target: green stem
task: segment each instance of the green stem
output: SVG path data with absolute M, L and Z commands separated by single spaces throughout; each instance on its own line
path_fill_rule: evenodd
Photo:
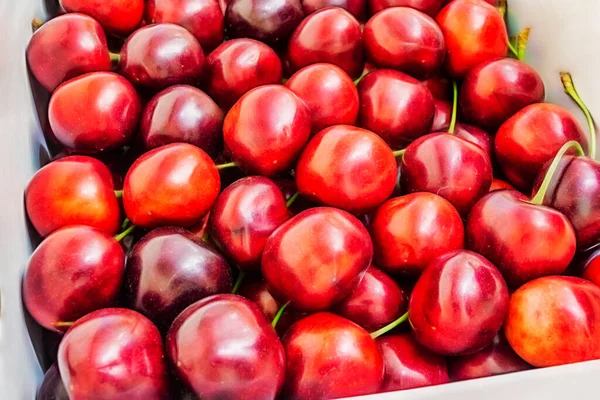
M 32 29 L 33 32 L 37 31 L 44 23 L 43 21 L 37 18 L 34 18 L 31 23 Z
M 110 55 L 110 59 L 111 61 L 116 63 L 120 62 L 120 53 L 118 53 L 110 52 L 109 55 Z
M 583 156 L 584 154 L 583 150 L 578 142 L 573 140 L 566 143 L 560 148 L 556 154 L 545 175 L 541 185 L 535 196 L 531 199 L 530 203 L 536 205 L 541 205 L 552 180 L 553 176 L 557 169 L 562 158 L 569 149 L 575 148 L 579 156 Z
M 508 48 L 514 57 L 518 59 L 518 51 L 515 49 L 510 41 L 511 40 L 507 41 Z
M 589 151 L 588 155 L 591 159 L 595 159 L 596 153 L 596 133 L 595 126 L 592 115 L 587 107 L 583 101 L 580 97 L 574 86 L 572 78 L 570 74 L 566 72 L 561 72 L 560 74 L 563 85 L 565 91 L 577 104 L 580 108 L 584 114 L 587 122 L 590 133 Z
M 289 79 L 283 78 L 282 80 L 282 84 L 285 85 Z
M 71 327 L 74 323 L 75 322 L 67 322 L 59 321 L 61 322 L 57 322 L 53 325 L 57 328 Z
M 127 218 L 126 217 L 121 225 L 121 230 L 125 229 L 129 224 L 130 222 L 131 221 Z
M 289 208 L 296 200 L 299 196 L 299 192 L 296 192 L 286 203 L 286 207 L 288 207 Z
M 203 236 L 201 240 L 205 242 L 208 242 L 209 238 L 209 234 L 207 231 Z
M 275 328 L 280 319 L 283 314 L 283 313 L 287 307 L 290 303 L 289 301 L 286 303 L 281 307 L 276 315 L 272 321 L 271 325 L 272 325 L 273 328 Z
M 229 168 L 236 167 L 236 164 L 234 162 L 230 162 L 230 163 L 221 164 L 216 166 L 218 170 L 226 169 Z
M 231 293 L 234 294 L 236 294 L 244 279 L 246 275 L 245 271 L 244 270 L 240 270 L 238 276 L 234 285 Z
M 119 242 L 133 231 L 136 227 L 135 225 L 132 225 L 124 231 L 114 236 L 114 239 Z
M 407 149 L 403 149 L 399 150 L 393 151 L 394 158 L 395 157 L 403 156 L 406 150 Z
M 114 192 L 116 197 L 118 198 L 122 198 L 123 194 L 123 190 L 115 190 Z
M 458 86 L 456 82 L 457 81 L 453 81 L 453 98 L 452 111 L 450 124 L 448 129 L 448 133 L 450 134 L 454 134 L 455 126 L 456 126 L 457 114 L 458 92 Z
M 520 60 L 524 60 L 525 56 L 525 52 L 527 45 L 531 28 L 525 28 L 518 34 L 517 43 L 517 58 Z
M 380 329 L 376 331 L 371 333 L 370 336 L 374 339 L 390 331 L 398 326 L 404 322 L 408 319 L 408 312 L 407 312 L 394 321 Z

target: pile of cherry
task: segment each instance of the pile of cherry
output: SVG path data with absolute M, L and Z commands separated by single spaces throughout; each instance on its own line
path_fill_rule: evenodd
M 62 334 L 56 358 L 39 392 L 38 399 L 326 399 L 405 389 L 600 358 L 600 258 L 593 247 L 600 242 L 600 163 L 595 160 L 594 122 L 566 72 L 561 75 L 567 93 L 579 104 L 588 121 L 589 135 L 567 110 L 545 102 L 544 81 L 523 59 L 528 30 L 511 39 L 506 32 L 502 3 L 477 0 L 151 0 L 62 0 L 63 13 L 37 27 L 26 53 L 32 75 L 50 94 L 45 134 L 57 156 L 33 176 L 24 193 L 30 223 L 44 239 L 31 257 L 23 282 L 24 303 L 35 320 L 46 329 Z

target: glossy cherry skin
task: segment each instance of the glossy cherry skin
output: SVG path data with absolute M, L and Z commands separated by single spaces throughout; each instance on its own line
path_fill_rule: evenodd
M 446 69 L 453 77 L 464 77 L 467 72 L 481 63 L 499 57 L 505 57 L 507 53 L 508 36 L 503 18 L 495 7 L 480 0 L 457 0 L 451 2 L 443 8 L 437 16 L 436 20 L 444 35 L 447 50 L 446 59 Z
M 97 0 L 59 0 L 62 7 L 69 13 L 80 13 L 88 15 L 92 17 L 100 23 L 107 33 L 119 36 L 126 36 L 138 27 L 142 21 L 144 9 L 144 0 L 113 0 L 109 1 Z
M 296 71 L 308 65 L 318 63 L 329 63 L 339 66 L 353 79 L 358 78 L 362 72 L 364 63 L 363 52 L 363 44 L 360 24 L 352 14 L 340 7 L 328 7 L 314 12 L 305 18 L 296 29 L 289 41 L 287 54 L 291 70 Z
M 169 23 L 161 23 L 142 27 L 129 36 L 121 50 L 119 64 L 119 72 L 136 85 L 152 89 L 160 89 L 177 84 L 195 84 L 199 83 L 202 73 L 205 60 L 203 50 L 200 44 L 193 34 L 181 26 Z
M 145 19 L 148 24 L 163 23 L 173 23 L 182 26 L 192 33 L 197 39 L 204 50 L 209 51 L 215 48 L 223 41 L 224 35 L 224 17 L 217 0 L 148 0 L 145 7 Z
M 308 107 L 311 113 L 312 129 L 313 134 L 318 132 L 327 127 L 340 124 L 354 125 L 358 116 L 359 102 L 358 92 L 352 79 L 340 68 L 332 64 L 319 63 L 307 66 L 298 71 L 286 82 L 286 86 L 296 94 Z
M 405 333 L 398 335 L 388 335 L 377 338 L 376 341 L 384 361 L 385 369 L 384 380 L 379 392 L 388 392 L 449 383 L 448 373 L 445 358 L 430 351 L 416 342 L 410 333 Z
M 48 115 L 50 126 L 57 141 L 66 147 L 77 152 L 90 153 L 117 148 L 127 143 L 135 133 L 142 109 L 140 100 L 133 86 L 121 76 L 111 72 L 91 72 L 72 79 L 59 86 L 54 92 L 49 102 Z
M 417 78 L 424 79 L 434 75 L 441 70 L 445 55 L 445 46 L 444 37 L 441 30 L 431 17 L 417 10 L 405 7 L 393 7 L 380 11 L 371 18 L 364 27 L 363 36 L 367 58 L 376 65 L 382 68 L 390 68 L 399 70 Z
M 239 295 L 223 294 L 209 297 L 192 304 L 177 317 L 168 333 L 166 341 L 167 353 L 180 378 L 202 399 L 222 399 L 226 398 L 247 399 L 274 399 L 283 385 L 285 370 L 285 356 L 284 349 L 273 328 L 255 304 Z
M 581 278 L 561 276 L 548 276 L 531 281 L 520 288 L 512 295 L 505 327 L 506 336 L 511 346 L 521 358 L 536 367 L 545 367 L 591 360 L 600 358 L 600 344 L 597 339 L 600 334 L 600 288 L 594 284 Z
M 198 242 L 192 240 L 190 233 L 181 228 L 163 227 L 151 231 L 136 243 L 128 259 L 124 291 L 126 303 L 129 307 L 147 316 L 162 332 L 166 332 L 179 313 L 192 303 L 215 294 L 231 292 L 232 279 L 228 263 L 223 257 L 202 241 Z
M 443 133 L 433 133 L 418 139 L 408 146 L 402 159 L 401 174 L 401 185 L 407 193 L 424 191 L 438 194 L 450 201 L 463 217 L 467 215 L 472 207 L 482 196 L 488 192 L 492 179 L 492 166 L 489 157 L 482 148 L 454 135 Z
M 415 339 L 422 345 L 441 355 L 461 355 L 476 352 L 491 344 L 495 336 L 501 328 L 507 313 L 509 298 L 507 285 L 497 268 L 485 258 L 471 251 L 457 250 L 434 259 L 424 271 L 413 289 L 409 304 L 409 318 Z
M 225 117 L 223 132 L 225 145 L 231 156 L 232 161 L 249 174 L 255 174 L 267 176 L 275 176 L 289 169 L 296 160 L 300 152 L 307 142 L 311 131 L 311 117 L 308 107 L 291 91 L 283 86 L 277 85 L 266 85 L 254 89 L 246 93 L 232 108 Z
M 539 103 L 525 107 L 510 118 L 499 128 L 495 137 L 495 154 L 504 174 L 509 181 L 519 189 L 528 190 L 530 189 L 538 173 L 545 163 L 553 158 L 562 145 L 571 140 L 577 140 L 586 152 L 587 146 L 587 139 L 575 118 L 566 110 L 556 105 L 545 103 Z
M 534 68 L 523 62 L 508 58 L 502 58 L 479 64 L 468 72 L 460 88 L 460 108 L 465 119 L 490 131 L 494 131 L 510 117 L 523 108 L 531 104 L 543 102 L 545 95 L 544 84 L 541 77 Z
M 370 229 L 374 244 L 376 264 L 389 273 L 409 275 L 419 275 L 433 259 L 450 251 L 463 248 L 464 242 L 464 229 L 461 217 L 452 204 L 442 197 L 432 193 L 420 192 L 390 199 L 377 209 L 371 221 Z
M 183 85 L 176 85 L 168 88 L 155 95 L 145 106 L 142 116 L 139 136 L 145 149 L 151 149 L 171 143 L 180 142 L 189 143 L 201 148 L 214 159 L 221 153 L 223 146 L 222 130 L 224 114 L 215 102 L 206 94 L 200 90 L 191 86 Z
M 67 331 L 60 344 L 58 352 L 58 363 L 62 379 L 71 400 L 83 400 L 93 398 L 108 398 L 118 400 L 127 400 L 168 399 L 168 377 L 162 341 L 159 331 L 147 318 L 134 311 L 121 308 L 105 308 L 91 313 L 80 319 Z
M 215 203 L 210 216 L 209 227 L 211 237 L 233 264 L 243 270 L 259 270 L 261 257 L 267 240 L 276 229 L 290 218 L 285 199 L 279 187 L 270 178 L 256 176 L 242 178 L 230 185 L 220 194 Z
M 392 194 L 396 181 L 397 171 L 396 160 L 389 146 L 376 134 L 367 130 L 348 125 L 337 125 L 324 129 L 312 138 L 303 151 L 296 166 L 296 181 L 299 193 L 308 198 L 322 204 L 343 209 L 355 214 L 363 214 L 373 210 L 387 199 Z
M 45 373 L 42 383 L 37 392 L 35 400 L 69 400 L 68 394 L 63 384 L 57 364 L 55 362 Z
M 313 400 L 349 397 L 375 393 L 381 385 L 384 373 L 383 361 L 376 344 L 367 331 L 349 320 L 327 312 L 319 312 L 302 319 L 291 326 L 283 341 L 287 362 L 284 395 L 286 399 L 294 399 Z
M 252 38 L 266 43 L 270 45 L 276 45 L 285 44 L 287 40 L 298 25 L 302 20 L 304 16 L 303 10 L 299 0 L 282 0 L 274 2 L 269 0 L 230 0 L 225 13 L 225 27 L 229 37 L 236 38 Z
M 120 244 L 111 236 L 90 227 L 80 225 L 64 227 L 50 234 L 34 252 L 29 262 L 23 281 L 23 296 L 26 307 L 37 322 L 47 329 L 63 333 L 74 321 L 95 310 L 112 306 L 116 303 L 120 290 L 125 269 L 125 256 Z
M 357 20 L 361 21 L 365 19 L 366 9 L 366 0 L 302 0 L 302 6 L 305 14 L 308 15 L 320 9 L 331 7 L 340 7 L 350 12 Z
M 206 60 L 206 67 L 207 77 L 206 90 L 215 101 L 224 109 L 229 109 L 245 93 L 249 90 L 262 85 L 280 83 L 282 79 L 282 67 L 280 59 L 272 49 L 263 43 L 252 39 L 243 38 L 230 40 L 222 44 L 209 54 Z
M 450 81 L 446 76 L 440 75 L 436 75 L 421 82 L 427 88 L 428 88 L 436 100 L 452 101 L 452 85 Z
M 451 380 L 455 381 L 479 378 L 527 370 L 532 367 L 519 357 L 510 346 L 503 333 L 499 333 L 489 346 L 473 354 L 448 358 L 448 372 Z
M 54 230 L 69 225 L 87 225 L 109 234 L 114 234 L 120 226 L 120 214 L 118 201 L 114 193 L 113 181 L 109 170 L 103 163 L 93 158 L 85 156 L 70 156 L 52 162 L 42 168 L 32 177 L 25 190 L 25 205 L 28 217 L 36 230 L 41 236 L 46 236 Z
M 560 274 L 565 271 L 575 254 L 576 242 L 574 230 L 566 217 L 552 208 L 530 204 L 527 197 L 517 191 L 502 190 L 490 193 L 483 198 L 473 207 L 466 225 L 467 247 L 481 254 L 497 266 L 510 286 L 517 287 L 528 281 L 542 276 Z
M 149 228 L 164 225 L 173 225 L 186 227 L 198 222 L 211 208 L 220 190 L 220 179 L 218 171 L 214 163 L 206 153 L 193 145 L 182 143 L 175 143 L 154 149 L 144 154 L 135 161 L 127 173 L 124 184 L 123 195 L 123 203 L 126 214 L 133 224 L 145 228 Z
M 558 169 L 554 174 L 544 198 L 543 204 L 556 209 L 565 215 L 572 224 L 576 234 L 578 250 L 585 250 L 600 242 L 600 162 L 584 157 L 565 156 L 561 159 Z M 551 161 L 548 161 L 539 173 L 534 186 L 534 194 L 543 179 Z
M 261 266 L 263 277 L 268 284 L 270 291 L 275 298 L 285 302 L 289 301 L 292 308 L 302 311 L 311 311 L 326 310 L 350 294 L 370 264 L 373 252 L 373 246 L 367 231 L 357 218 L 342 210 L 326 207 L 310 208 L 295 216 L 278 228 L 268 239 L 263 253 Z M 297 250 L 290 251 L 291 247 Z
M 376 133 L 380 136 L 395 150 L 402 148 L 417 138 L 430 132 L 431 125 L 433 121 L 435 108 L 433 96 L 419 81 L 401 72 L 389 69 L 380 69 L 369 74 L 360 81 L 358 88 L 360 101 L 359 118 L 359 125 Z
M 359 325 L 368 331 L 374 331 L 392 322 L 406 312 L 408 305 L 408 299 L 406 294 L 393 279 L 371 264 L 366 271 L 361 281 L 357 284 L 352 293 L 340 302 L 334 309 L 335 313 L 348 319 Z
M 444 0 L 368 0 L 369 11 L 372 15 L 384 9 L 395 7 L 409 7 L 425 13 L 433 17 L 435 17 L 443 5 Z
M 510 189 L 511 190 L 516 190 L 511 184 L 501 179 L 495 178 L 494 178 L 490 187 L 489 191 L 492 192 L 498 190 Z
M 478 146 L 483 149 L 488 156 L 489 156 L 490 160 L 494 160 L 494 145 L 492 136 L 485 131 L 475 126 L 461 123 L 457 123 L 455 128 L 454 135 Z
M 433 122 L 431 127 L 431 131 L 435 132 L 439 132 L 448 130 L 451 121 L 452 109 L 452 103 L 442 100 L 437 100 L 436 98 L 435 103 L 435 109 Z
M 52 19 L 43 24 L 32 36 L 26 51 L 27 60 L 32 73 L 44 88 L 50 92 L 54 91 L 64 81 L 88 72 L 111 70 L 111 62 L 107 45 L 105 33 L 99 23 L 89 16 L 78 14 L 66 14 Z

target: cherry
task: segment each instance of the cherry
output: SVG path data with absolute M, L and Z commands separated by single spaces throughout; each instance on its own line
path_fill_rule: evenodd
M 141 112 L 141 102 L 134 88 L 126 79 L 112 72 L 92 72 L 74 78 L 66 82 L 57 88 L 50 99 L 48 113 L 50 126 L 56 139 L 63 145 L 77 152 L 90 153 L 117 148 L 127 143 L 135 133 Z
M 485 131 L 475 126 L 459 123 L 455 126 L 454 135 L 478 146 L 483 149 L 490 159 L 493 160 L 494 154 L 494 145 L 492 136 Z
M 377 344 L 384 361 L 385 369 L 385 374 L 383 383 L 380 392 L 387 392 L 410 389 L 447 383 L 449 382 L 448 371 L 444 357 L 435 354 L 430 351 L 416 342 L 410 333 L 406 333 L 399 335 L 392 335 L 380 337 L 376 339 Z
M 340 7 L 350 12 L 357 20 L 361 21 L 365 19 L 366 11 L 366 0 L 302 0 L 302 6 L 305 14 L 308 15 L 318 10 L 328 7 Z
M 217 0 L 148 0 L 146 4 L 145 13 L 145 19 L 148 24 L 163 23 L 172 23 L 183 26 L 195 36 L 202 47 L 205 51 L 209 51 L 215 48 L 223 41 L 224 35 L 224 17 Z
M 400 7 L 392 7 L 376 13 L 366 24 L 363 31 L 363 37 L 367 58 L 379 67 L 396 69 L 415 77 L 423 79 L 433 76 L 441 69 L 445 55 L 445 44 L 442 32 L 434 20 L 429 16 L 412 8 Z
M 177 315 L 192 303 L 214 294 L 231 292 L 232 282 L 229 266 L 224 258 L 203 242 L 194 241 L 189 233 L 182 228 L 165 227 L 153 230 L 140 239 L 134 247 L 128 259 L 124 292 L 127 305 L 146 316 L 155 323 L 159 330 L 166 332 Z
M 200 44 L 193 34 L 181 26 L 169 23 L 161 23 L 142 27 L 128 37 L 120 52 L 119 69 L 120 73 L 136 85 L 152 89 L 160 89 L 177 84 L 197 84 L 200 80 L 205 60 L 203 50 Z
M 87 225 L 109 234 L 115 234 L 120 224 L 120 214 L 118 201 L 115 195 L 111 173 L 103 163 L 93 158 L 85 156 L 70 156 L 52 162 L 42 168 L 32 177 L 25 190 L 25 205 L 28 216 L 36 231 L 42 236 L 46 236 L 58 228 L 70 225 Z
M 258 270 L 265 244 L 270 235 L 282 224 L 287 221 L 290 217 L 283 194 L 276 184 L 268 178 L 257 176 L 252 176 L 240 179 L 229 186 L 220 194 L 214 205 L 210 216 L 209 229 L 211 237 L 233 263 L 242 270 Z
M 447 49 L 446 60 L 446 69 L 454 77 L 464 77 L 469 70 L 483 62 L 499 57 L 504 57 L 508 49 L 508 38 L 503 18 L 496 8 L 480 0 L 457 0 L 451 2 L 441 10 L 436 19 L 443 33 Z
M 600 344 L 597 339 L 600 334 L 600 288 L 589 281 L 575 277 L 557 276 L 549 276 L 534 280 L 522 286 L 511 297 L 505 330 L 508 341 L 517 354 L 529 363 L 537 367 L 545 367 L 585 361 L 600 358 Z
M 268 239 L 262 257 L 262 272 L 271 292 L 276 299 L 289 302 L 291 307 L 301 311 L 315 311 L 328 309 L 348 295 L 360 280 L 372 260 L 373 246 L 367 231 L 357 218 L 342 210 L 326 207 L 320 207 L 307 210 L 295 216 L 278 228 Z M 290 248 L 296 249 L 291 253 Z
M 472 379 L 502 374 L 527 370 L 532 367 L 519 357 L 510 346 L 502 333 L 499 333 L 489 346 L 473 354 L 454 357 L 448 359 L 448 370 L 450 378 L 454 381 Z
M 270 47 L 258 41 L 250 39 L 233 39 L 222 44 L 209 54 L 206 60 L 207 80 L 207 91 L 215 101 L 224 109 L 228 109 L 245 93 L 249 90 L 262 85 L 280 83 L 282 79 L 282 67 L 280 59 Z
M 276 2 L 268 0 L 229 0 L 225 16 L 225 27 L 229 36 L 233 38 L 239 38 L 244 37 L 255 39 L 266 43 L 272 45 L 284 44 L 301 21 L 304 16 L 303 10 L 299 0 L 284 0 Z
M 401 174 L 401 184 L 405 191 L 409 193 L 425 191 L 438 194 L 450 201 L 463 217 L 467 216 L 471 208 L 482 196 L 488 192 L 492 179 L 492 167 L 490 159 L 482 148 L 452 134 L 440 133 L 432 133 L 416 140 L 407 147 L 402 159 Z
M 393 279 L 371 264 L 366 271 L 362 279 L 356 286 L 351 294 L 335 307 L 334 312 L 356 323 L 368 331 L 375 331 L 385 326 L 398 318 L 407 311 L 408 299 L 406 294 Z
M 287 362 L 284 392 L 285 398 L 310 400 L 317 399 L 350 397 L 377 392 L 383 380 L 384 368 L 382 357 L 373 338 L 363 328 L 344 318 L 327 312 L 320 312 L 301 319 L 290 328 L 283 341 Z
M 369 8 L 371 14 L 374 14 L 384 9 L 395 7 L 409 7 L 425 13 L 434 18 L 442 7 L 444 0 L 368 0 Z
M 545 89 L 541 76 L 529 65 L 517 60 L 506 58 L 481 63 L 467 73 L 461 87 L 460 96 L 460 105 L 463 116 L 468 120 L 479 126 L 495 131 L 500 125 L 517 112 L 528 105 L 543 102 L 545 94 Z
M 504 174 L 509 181 L 518 188 L 524 190 L 530 189 L 538 173 L 545 163 L 552 159 L 561 146 L 571 140 L 578 141 L 587 150 L 587 140 L 576 119 L 566 110 L 556 105 L 545 103 L 539 103 L 525 107 L 510 118 L 499 128 L 495 138 L 495 154 Z
M 329 63 L 339 66 L 352 78 L 358 78 L 363 70 L 363 44 L 360 24 L 353 15 L 344 9 L 337 7 L 329 7 L 316 11 L 305 18 L 298 26 L 289 40 L 287 57 L 292 71 L 296 71 L 308 65 L 318 63 Z
M 235 163 L 248 173 L 269 176 L 274 176 L 288 170 L 292 165 L 307 142 L 311 132 L 311 119 L 308 107 L 291 91 L 283 86 L 277 85 L 267 85 L 253 89 L 245 94 L 226 115 L 223 130 L 225 145 Z
M 69 400 L 68 394 L 63 384 L 57 364 L 55 362 L 45 373 L 42 383 L 37 392 L 35 400 Z
M 510 286 L 517 287 L 528 281 L 541 276 L 559 274 L 565 271 L 575 253 L 576 241 L 573 229 L 567 218 L 559 212 L 551 208 L 529 203 L 527 197 L 517 191 L 509 190 L 499 190 L 486 195 L 472 209 L 466 225 L 467 247 L 481 254 L 497 266 Z
M 141 227 L 148 228 L 164 225 L 190 226 L 198 222 L 208 211 L 212 206 L 220 190 L 220 180 L 217 168 L 214 163 L 206 153 L 193 145 L 182 143 L 174 143 L 154 149 L 144 154 L 136 160 L 130 168 L 125 178 L 123 193 L 123 203 L 126 214 L 133 224 Z
M 394 149 L 404 147 L 415 139 L 429 132 L 433 121 L 435 108 L 433 96 L 419 81 L 401 72 L 388 69 L 380 69 L 369 74 L 360 81 L 358 89 L 360 99 L 359 120 L 359 125 L 378 134 Z
M 598 257 L 600 254 L 600 248 L 597 248 L 586 257 L 585 257 L 581 263 L 581 269 L 582 271 L 581 276 L 586 279 L 600 286 L 600 257 Z
M 296 94 L 309 108 L 312 118 L 312 132 L 316 133 L 329 126 L 341 124 L 354 125 L 358 116 L 359 102 L 358 92 L 352 79 L 340 68 L 332 64 L 319 63 L 310 65 L 299 70 L 287 81 L 286 86 Z
M 433 122 L 431 127 L 431 131 L 436 132 L 447 130 L 449 127 L 451 122 L 452 108 L 452 103 L 442 100 L 435 99 L 434 103 L 435 107 Z
M 202 399 L 221 399 L 225 398 L 248 399 L 274 399 L 283 384 L 285 372 L 285 355 L 283 347 L 272 327 L 255 304 L 242 297 L 229 294 L 210 296 L 193 304 L 177 317 L 167 335 L 166 346 L 168 355 L 180 378 Z
M 99 22 L 108 33 L 119 36 L 126 36 L 138 27 L 142 21 L 144 9 L 144 0 L 112 0 L 108 1 L 102 0 L 60 0 L 60 3 L 66 12 L 71 13 L 80 13 L 89 15 Z
M 489 191 L 492 192 L 498 190 L 502 190 L 507 189 L 512 190 L 516 190 L 511 184 L 501 179 L 495 178 L 494 178 L 490 187 Z
M 436 100 L 451 101 L 452 99 L 452 85 L 450 81 L 447 77 L 440 75 L 436 75 L 421 82 L 429 90 Z
M 395 185 L 397 173 L 396 160 L 390 148 L 379 136 L 367 130 L 347 125 L 336 125 L 321 131 L 307 144 L 298 161 L 296 169 L 296 181 L 299 193 L 305 197 L 323 204 L 343 209 L 356 214 L 363 214 L 373 210 L 391 195 Z
M 201 148 L 214 159 L 221 153 L 223 147 L 222 128 L 224 117 L 223 112 L 209 96 L 197 88 L 185 85 L 177 85 L 167 88 L 156 95 L 146 104 L 141 120 L 139 137 L 145 149 L 151 149 L 175 142 L 183 142 L 192 144 Z
M 434 259 L 424 271 L 413 289 L 409 304 L 409 317 L 415 338 L 420 343 L 436 353 L 444 355 L 460 355 L 476 352 L 491 344 L 495 336 L 501 328 L 507 313 L 509 297 L 507 285 L 496 267 L 481 255 L 465 250 L 456 250 Z
M 63 337 L 58 353 L 58 363 L 62 379 L 71 400 L 89 399 L 95 397 L 119 400 L 168 399 L 168 390 L 167 371 L 161 336 L 156 327 L 146 318 L 135 311 L 119 308 L 107 308 L 93 312 L 78 320 Z
M 375 256 L 375 263 L 387 272 L 394 273 L 419 275 L 432 260 L 450 251 L 463 248 L 464 242 L 464 228 L 460 215 L 452 205 L 445 199 L 433 193 L 421 192 L 406 195 L 388 200 L 376 211 L 371 221 L 370 229 L 374 244 Z

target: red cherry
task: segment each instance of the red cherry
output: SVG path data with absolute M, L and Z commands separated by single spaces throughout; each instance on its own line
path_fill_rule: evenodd
M 190 226 L 198 222 L 211 208 L 220 190 L 220 180 L 218 171 L 214 163 L 204 151 L 192 145 L 181 143 L 175 143 L 154 149 L 144 154 L 136 160 L 127 173 L 124 184 L 123 193 L 123 201 L 125 212 L 133 224 L 141 227 L 148 228 L 164 225 Z
M 260 266 L 260 261 L 267 239 L 276 229 L 290 218 L 282 192 L 273 181 L 264 177 L 253 176 L 240 179 L 229 186 L 219 195 L 213 207 L 210 218 L 209 227 L 211 237 L 223 251 L 226 256 L 238 267 L 243 270 L 258 270 Z
M 337 7 L 328 7 L 317 11 L 307 16 L 297 27 L 288 43 L 288 58 L 292 72 L 296 71 L 308 65 L 318 63 L 329 63 L 339 66 L 352 78 L 358 78 L 363 69 L 363 46 L 361 28 L 359 23 L 354 16 L 344 9 Z
M 401 72 L 388 69 L 374 71 L 363 78 L 358 85 L 358 90 L 360 99 L 359 120 L 359 125 L 378 134 L 394 149 L 402 148 L 417 138 L 430 132 L 435 109 L 433 96 L 419 81 Z
M 395 7 L 409 7 L 424 12 L 434 18 L 441 8 L 444 0 L 368 0 L 370 13 L 374 14 L 384 9 Z
M 287 81 L 286 86 L 298 96 L 309 108 L 312 118 L 312 132 L 316 133 L 329 126 L 341 124 L 351 125 L 355 124 L 358 114 L 359 103 L 358 92 L 352 79 L 340 68 L 332 64 L 321 63 L 307 66 L 297 72 Z
M 451 122 L 452 108 L 452 103 L 442 100 L 437 100 L 437 98 L 434 102 L 435 106 L 434 117 L 433 122 L 431 127 L 431 131 L 436 132 L 444 131 L 448 130 Z M 456 126 L 455 128 L 455 134 L 456 132 Z
M 452 205 L 445 199 L 432 193 L 421 192 L 407 195 L 391 199 L 384 203 L 376 212 L 371 221 L 370 229 L 374 244 L 376 264 L 388 272 L 406 274 L 419 275 L 433 259 L 450 251 L 463 248 L 464 242 L 464 228 L 460 215 Z
M 137 400 L 150 399 L 165 400 L 169 398 L 167 369 L 165 363 L 162 339 L 158 330 L 148 319 L 135 311 L 119 308 L 107 308 L 93 312 L 78 320 L 63 337 L 58 350 L 58 361 L 61 377 L 71 400 L 82 400 L 98 397 L 119 400 Z
M 215 101 L 224 109 L 228 109 L 245 93 L 249 90 L 262 85 L 280 83 L 282 79 L 282 68 L 280 59 L 272 49 L 263 43 L 250 39 L 233 39 L 222 44 L 209 54 L 206 60 L 207 78 L 207 91 Z
M 427 78 L 440 71 L 443 63 L 446 49 L 442 32 L 434 20 L 429 16 L 419 11 L 404 7 L 393 7 L 381 11 L 374 15 L 366 24 L 363 31 L 363 37 L 367 58 L 379 67 L 396 69 L 418 78 Z
M 490 159 L 493 160 L 494 154 L 494 145 L 492 136 L 485 131 L 475 126 L 466 124 L 458 123 L 455 128 L 454 133 L 455 136 L 465 140 L 478 146 L 483 149 Z
M 169 357 L 179 376 L 194 392 L 200 398 L 209 400 L 213 399 L 234 398 L 242 400 L 263 399 L 274 399 L 282 386 L 285 373 L 285 355 L 283 347 L 275 332 L 256 305 L 243 297 L 229 294 L 210 296 L 193 304 L 177 317 L 167 335 L 166 346 Z
M 292 218 L 277 229 L 268 239 L 262 257 L 262 270 L 263 276 L 275 298 L 290 302 L 290 306 L 301 311 L 311 311 L 326 310 L 349 294 L 359 281 L 371 262 L 373 249 L 368 232 L 357 218 L 342 210 L 325 207 L 319 207 L 304 211 Z
M 380 388 L 384 375 L 383 361 L 375 342 L 366 331 L 349 320 L 327 312 L 320 312 L 304 318 L 292 325 L 283 342 L 285 349 L 287 364 L 284 391 L 286 398 L 312 400 L 349 397 L 374 393 Z
M 582 268 L 582 277 L 600 286 L 600 257 L 598 257 L 600 254 L 600 248 L 598 248 L 585 258 L 581 264 Z
M 248 173 L 269 176 L 274 176 L 291 168 L 300 152 L 307 142 L 311 132 L 310 114 L 309 109 L 293 92 L 283 86 L 277 85 L 266 85 L 254 89 L 245 94 L 226 115 L 223 129 L 225 145 L 235 163 Z
M 340 7 L 350 12 L 357 20 L 361 21 L 365 19 L 366 9 L 366 0 L 302 0 L 302 4 L 305 15 L 308 15 L 318 10 L 329 7 Z
M 567 364 L 600 358 L 600 343 L 597 339 L 600 335 L 600 288 L 592 283 L 579 278 L 562 276 L 550 276 L 537 279 L 522 286 L 511 297 L 508 315 L 505 328 L 506 336 L 511 346 L 520 357 L 536 367 L 544 367 Z
M 481 0 L 457 0 L 451 2 L 441 10 L 436 19 L 444 35 L 447 49 L 446 60 L 446 67 L 449 73 L 456 77 L 462 77 L 471 69 L 481 63 L 495 58 L 506 56 L 508 48 L 508 38 L 503 18 L 496 8 Z
M 492 192 L 498 190 L 502 190 L 507 189 L 512 190 L 516 190 L 511 184 L 501 179 L 495 178 L 494 178 L 490 187 L 489 191 Z
M 390 148 L 379 136 L 367 130 L 347 125 L 336 125 L 319 132 L 307 145 L 299 158 L 296 169 L 296 181 L 299 193 L 303 196 L 326 205 L 343 209 L 356 214 L 362 214 L 373 210 L 387 199 L 392 194 L 396 181 L 397 171 L 396 160 Z
M 50 99 L 48 114 L 50 125 L 56 139 L 63 145 L 75 151 L 89 153 L 112 149 L 122 146 L 129 141 L 135 132 L 141 113 L 141 102 L 134 88 L 126 79 L 112 72 L 91 72 L 69 80 L 57 88 Z
M 25 204 L 28 216 L 37 232 L 44 237 L 58 228 L 70 225 L 87 225 L 109 234 L 114 234 L 120 226 L 120 218 L 119 205 L 115 195 L 111 173 L 105 165 L 96 159 L 85 156 L 70 156 L 52 162 L 40 169 L 32 178 L 25 191 Z
M 428 88 L 436 100 L 451 101 L 452 99 L 452 85 L 450 81 L 447 77 L 441 75 L 437 75 L 422 81 L 422 84 L 427 88 Z
M 518 192 L 510 190 L 499 190 L 491 193 L 482 198 L 472 209 L 466 225 L 467 247 L 481 254 L 497 266 L 510 286 L 517 287 L 530 280 L 543 276 L 563 273 L 573 258 L 576 244 L 575 234 L 571 225 L 566 217 L 554 209 L 529 203 L 527 197 Z
M 134 30 L 141 24 L 144 10 L 144 0 L 112 0 L 108 1 L 100 0 L 60 0 L 60 3 L 66 12 L 87 14 L 97 20 L 108 33 L 119 36 L 126 36 Z
M 412 292 L 409 307 L 409 317 L 415 338 L 420 343 L 436 353 L 444 355 L 457 355 L 473 353 L 491 344 L 495 336 L 501 328 L 507 313 L 509 299 L 507 285 L 496 267 L 486 259 L 478 254 L 463 250 L 458 250 L 439 257 L 430 263 L 417 282 Z

